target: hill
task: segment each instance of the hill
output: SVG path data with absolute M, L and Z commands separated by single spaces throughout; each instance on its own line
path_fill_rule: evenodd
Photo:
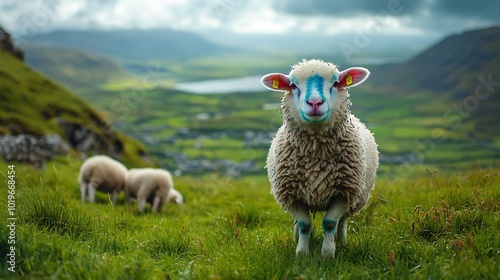
M 40 142 L 51 142 L 45 137 L 57 135 L 56 140 L 61 139 L 71 150 L 83 153 L 103 153 L 112 155 L 127 162 L 144 163 L 145 150 L 140 143 L 119 133 L 110 127 L 100 114 L 84 101 L 47 78 L 39 74 L 26 65 L 20 60 L 5 51 L 0 51 L 0 109 L 0 136 L 3 148 L 0 155 L 5 158 L 36 163 L 40 163 L 40 160 L 48 159 L 56 155 L 47 155 L 44 146 L 37 151 L 35 146 Z M 15 141 L 20 141 L 17 136 L 30 143 L 17 147 Z M 11 154 L 16 152 L 30 155 Z M 8 148 L 9 144 L 13 148 Z
M 28 65 L 67 87 L 74 90 L 98 86 L 115 81 L 130 79 L 132 76 L 113 60 L 103 56 L 77 49 L 68 49 L 56 47 L 36 46 L 32 46 L 25 48 L 25 60 Z
M 491 116 L 495 116 L 500 105 L 499 83 L 500 79 L 500 69 L 497 64 L 500 59 L 500 26 L 485 29 L 470 31 L 448 37 L 406 62 L 399 64 L 386 65 L 373 69 L 370 82 L 373 86 L 384 88 L 399 95 L 406 95 L 426 91 L 432 92 L 435 97 L 435 101 L 441 101 L 445 106 L 435 106 L 431 103 L 424 106 L 423 110 L 431 110 L 442 115 L 452 127 L 461 127 L 471 126 L 470 134 L 475 137 L 493 142 L 497 141 L 500 124 Z
M 76 48 L 85 50 L 115 58 L 131 60 L 166 59 L 178 60 L 209 55 L 220 54 L 230 50 L 207 41 L 194 33 L 179 31 L 168 29 L 153 29 L 149 30 L 131 29 L 129 30 L 91 31 L 76 31 L 72 30 L 64 31 L 56 31 L 49 33 L 34 36 L 30 42 L 36 44 L 43 44 L 66 48 Z

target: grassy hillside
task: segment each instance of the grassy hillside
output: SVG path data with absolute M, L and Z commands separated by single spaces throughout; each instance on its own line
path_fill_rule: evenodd
M 25 58 L 26 63 L 34 69 L 73 90 L 77 90 L 83 87 L 88 88 L 99 87 L 103 85 L 121 80 L 131 79 L 133 77 L 114 61 L 106 57 L 77 49 L 67 49 L 54 47 L 32 46 L 25 48 L 26 57 Z
M 117 279 L 401 279 L 498 279 L 500 258 L 500 195 L 498 170 L 473 170 L 448 176 L 436 173 L 414 178 L 378 179 L 368 207 L 349 221 L 348 245 L 338 246 L 335 260 L 324 259 L 319 255 L 322 237 L 321 225 L 322 213 L 315 214 L 310 257 L 297 259 L 294 255 L 293 218 L 278 207 L 269 191 L 269 184 L 264 176 L 253 176 L 235 180 L 213 174 L 205 177 L 187 177 L 175 178 L 176 187 L 185 195 L 187 203 L 183 206 L 167 205 L 162 213 L 138 214 L 135 204 L 129 207 L 123 203 L 123 193 L 116 205 L 111 205 L 105 195 L 98 193 L 97 204 L 81 204 L 76 179 L 79 162 L 63 160 L 53 164 L 44 172 L 21 166 L 15 166 L 16 203 L 14 215 L 17 219 L 15 233 L 16 273 L 8 272 L 7 255 L 12 244 L 8 244 L 9 228 L 5 226 L 9 212 L 1 210 L 0 245 L 0 278 Z M 0 162 L 0 181 L 7 183 L 8 165 Z M 0 207 L 7 210 L 7 188 L 1 188 Z
M 369 83 L 376 88 L 383 88 L 395 94 L 404 96 L 420 94 L 421 90 L 433 93 L 430 104 L 420 104 L 425 110 L 441 116 L 451 126 L 465 134 L 482 141 L 487 145 L 500 147 L 500 140 L 498 136 L 500 129 L 500 123 L 494 118 L 500 105 L 499 83 L 500 77 L 500 69 L 497 64 L 500 59 L 500 27 L 494 27 L 486 29 L 470 31 L 448 37 L 410 60 L 404 63 L 374 68 Z M 434 106 L 436 100 L 439 105 L 443 103 L 447 106 Z
M 123 160 L 143 162 L 140 157 L 145 151 L 143 146 L 138 142 L 115 131 L 109 132 L 109 126 L 100 114 L 87 103 L 80 98 L 69 92 L 49 79 L 32 70 L 21 61 L 4 52 L 0 52 L 0 100 L 0 135 L 30 134 L 35 135 L 58 134 L 65 138 L 67 138 L 59 124 L 63 122 L 74 126 L 83 127 L 100 136 L 105 145 L 115 145 L 119 143 L 123 150 Z

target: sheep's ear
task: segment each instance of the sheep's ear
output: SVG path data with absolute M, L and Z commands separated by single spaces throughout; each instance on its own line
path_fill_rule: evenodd
M 261 84 L 267 88 L 274 91 L 287 91 L 291 90 L 289 77 L 286 75 L 279 73 L 269 73 L 271 74 L 264 75 L 261 80 Z
M 339 84 L 337 87 L 339 89 L 347 88 L 359 85 L 367 79 L 370 73 L 366 68 L 358 67 L 353 67 L 345 70 L 340 73 Z

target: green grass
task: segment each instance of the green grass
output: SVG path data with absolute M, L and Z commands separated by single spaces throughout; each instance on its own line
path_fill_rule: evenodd
M 1 213 L 0 242 L 0 278 L 118 279 L 335 279 L 340 277 L 350 279 L 499 279 L 500 273 L 498 267 L 500 260 L 500 179 L 497 169 L 478 169 L 450 174 L 432 173 L 412 177 L 394 176 L 379 176 L 368 207 L 349 221 L 348 245 L 338 246 L 335 260 L 324 259 L 319 255 L 322 236 L 320 225 L 323 213 L 316 214 L 313 220 L 314 231 L 311 242 L 311 256 L 296 259 L 291 216 L 280 209 L 270 192 L 266 176 L 256 175 L 233 179 L 214 174 L 197 177 L 186 176 L 175 179 L 176 188 L 185 195 L 186 205 L 167 205 L 160 214 L 151 213 L 148 208 L 145 214 L 139 214 L 135 204 L 130 207 L 124 203 L 122 193 L 117 204 L 112 205 L 106 195 L 98 193 L 96 204 L 81 204 L 76 177 L 80 161 L 68 161 L 63 164 L 57 162 L 49 163 L 47 170 L 43 171 L 20 165 L 16 165 L 16 274 L 7 271 L 6 254 L 9 247 L 8 241 L 6 188 L 2 188 L 0 200 Z M 8 169 L 6 163 L 0 163 L 0 171 L 5 175 Z M 1 173 L 0 181 L 7 182 Z

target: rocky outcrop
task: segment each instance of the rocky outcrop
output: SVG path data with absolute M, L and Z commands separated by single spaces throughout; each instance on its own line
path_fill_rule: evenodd
M 38 136 L 27 134 L 0 136 L 0 156 L 3 160 L 21 162 L 36 165 L 34 166 L 43 167 L 44 162 L 57 156 L 67 154 L 71 148 L 80 153 L 81 158 L 86 158 L 87 155 L 100 154 L 106 154 L 116 158 L 119 158 L 123 152 L 123 144 L 115 132 L 108 127 L 102 127 L 93 129 L 76 124 L 70 123 L 60 120 L 59 124 L 63 133 L 63 137 L 57 134 Z
M 27 134 L 20 134 L 20 135 L 0 137 L 0 155 L 4 160 L 20 162 L 32 164 L 39 167 L 43 167 L 45 161 L 53 158 L 58 155 L 62 155 L 68 152 L 69 148 L 66 142 L 58 134 L 48 135 L 39 137 Z
M 12 39 L 9 33 L 7 33 L 4 29 L 0 27 L 0 51 L 6 51 L 10 53 L 21 60 L 24 60 L 24 53 L 21 49 L 16 47 L 14 44 Z
M 85 154 L 106 154 L 118 159 L 124 149 L 122 141 L 118 138 L 116 133 L 110 127 L 103 123 L 94 127 L 88 127 L 77 124 L 66 122 L 62 120 L 58 120 L 59 124 L 64 134 L 68 144 L 72 148 L 81 153 L 83 158 L 85 158 Z

